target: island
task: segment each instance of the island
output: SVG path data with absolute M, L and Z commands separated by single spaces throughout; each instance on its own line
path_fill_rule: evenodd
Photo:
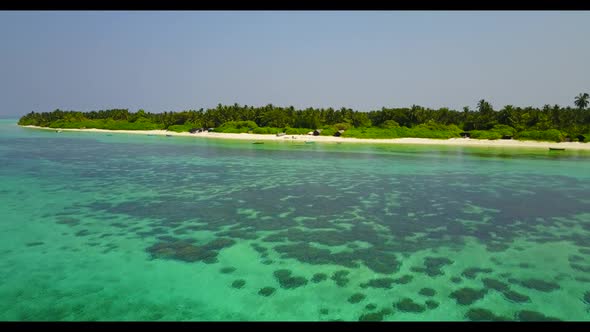
M 589 93 L 582 93 L 574 98 L 574 107 L 566 107 L 546 105 L 542 108 L 506 106 L 496 111 L 491 104 L 483 99 L 479 101 L 475 110 L 465 106 L 461 112 L 447 108 L 431 109 L 415 105 L 407 108 L 384 108 L 365 112 L 343 107 L 339 109 L 327 108 L 316 108 L 296 109 L 292 107 L 278 107 L 271 104 L 261 107 L 234 104 L 228 106 L 220 104 L 214 108 L 174 112 L 152 113 L 141 110 L 131 112 L 127 109 L 115 109 L 86 112 L 56 110 L 52 112 L 31 112 L 20 118 L 18 124 L 22 126 L 55 130 L 102 131 L 174 136 L 187 136 L 259 140 L 309 140 L 321 142 L 391 143 L 531 147 L 547 147 L 557 150 L 566 148 L 590 149 L 590 123 Z

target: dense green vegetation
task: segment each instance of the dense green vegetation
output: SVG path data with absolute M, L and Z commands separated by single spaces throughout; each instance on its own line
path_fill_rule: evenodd
M 589 95 L 585 93 L 574 97 L 574 108 L 546 105 L 542 108 L 506 106 L 499 110 L 494 110 L 491 104 L 481 99 L 474 111 L 465 106 L 462 111 L 451 110 L 447 108 L 429 109 L 415 105 L 409 108 L 387 108 L 366 112 L 354 111 L 348 108 L 334 109 L 330 108 L 324 109 L 307 108 L 303 110 L 297 110 L 292 107 L 279 107 L 271 105 L 260 107 L 234 105 L 228 106 L 219 105 L 215 108 L 204 110 L 188 110 L 180 112 L 149 113 L 142 110 L 134 113 L 124 109 L 118 109 L 84 112 L 56 110 L 42 113 L 32 112 L 19 119 L 19 125 L 32 125 L 55 128 L 91 128 L 121 130 L 142 130 L 163 129 L 179 132 L 188 131 L 192 128 L 215 128 L 214 132 L 272 134 L 284 132 L 288 135 L 305 134 L 316 129 L 321 129 L 321 135 L 331 136 L 344 129 L 343 137 L 374 138 L 396 138 L 405 137 L 438 138 L 443 139 L 461 136 L 461 132 L 469 132 L 472 138 L 487 139 L 500 139 L 510 137 L 517 139 L 555 141 L 572 140 L 590 140 L 590 122 Z

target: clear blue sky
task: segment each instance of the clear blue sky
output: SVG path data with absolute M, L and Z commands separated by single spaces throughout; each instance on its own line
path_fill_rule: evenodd
M 498 108 L 507 104 L 522 106 L 552 104 L 571 105 L 577 93 L 590 91 L 590 12 L 521 12 L 415 12 L 407 11 L 387 12 L 303 11 L 231 12 L 72 12 L 0 12 L 0 115 L 19 115 L 31 111 L 50 111 L 56 108 L 83 110 L 105 109 L 118 107 L 156 112 L 213 107 L 219 103 L 232 104 L 330 107 L 349 107 L 360 110 L 417 105 L 460 109 L 464 105 L 474 107 L 482 97 Z

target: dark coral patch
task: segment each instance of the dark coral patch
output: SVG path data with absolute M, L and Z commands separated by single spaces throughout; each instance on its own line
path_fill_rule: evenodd
M 425 307 L 423 305 L 413 302 L 413 300 L 409 298 L 405 298 L 393 305 L 399 310 L 405 312 L 411 312 L 418 313 L 423 312 L 425 311 Z
M 156 237 L 158 240 L 168 242 L 172 242 L 179 241 L 179 239 L 175 237 L 168 235 L 164 235 Z
M 377 252 L 373 252 L 369 250 L 365 249 L 361 249 L 354 252 L 355 256 L 352 258 L 362 260 L 367 267 L 375 272 L 380 273 L 389 274 L 394 273 L 398 271 L 401 264 L 396 256 L 390 253 L 384 252 L 383 251 Z
M 552 317 L 545 316 L 544 314 L 538 312 L 527 310 L 522 310 L 524 311 L 519 311 L 516 315 L 517 319 L 521 321 L 560 321 L 560 319 Z
M 35 246 L 43 245 L 45 243 L 41 241 L 35 241 L 37 242 L 32 242 L 26 243 L 26 246 L 30 247 Z
M 298 276 L 292 276 L 292 271 L 286 269 L 282 269 L 274 272 L 274 276 L 279 282 L 281 288 L 288 289 L 292 289 L 304 286 L 309 282 L 306 278 Z
M 478 290 L 465 287 L 467 288 L 462 288 L 455 291 L 450 294 L 450 298 L 452 298 L 456 300 L 458 304 L 463 305 L 470 305 L 477 301 L 485 296 L 487 290 Z
M 325 281 L 327 279 L 327 275 L 323 273 L 317 273 L 312 276 L 311 281 L 315 283 L 320 283 L 318 282 Z
M 578 271 L 586 273 L 589 273 L 590 271 L 590 265 L 585 265 L 570 263 L 571 268 Z
M 431 297 L 435 295 L 436 295 L 436 291 L 434 289 L 430 288 L 422 288 L 419 292 L 420 295 Z
M 555 290 L 560 289 L 560 285 L 554 282 L 548 282 L 543 280 L 537 279 L 527 279 L 520 282 L 520 284 L 524 287 L 544 292 L 550 292 Z
M 348 298 L 348 302 L 355 304 L 360 302 L 366 298 L 366 295 L 361 293 L 355 293 Z
M 184 240 L 179 240 L 172 242 L 159 242 L 146 249 L 151 254 L 152 258 L 169 259 L 179 260 L 187 262 L 191 262 L 202 261 L 206 263 L 213 263 L 217 262 L 217 258 L 218 251 L 226 247 L 233 245 L 236 241 L 229 239 L 217 239 L 201 246 L 194 245 L 192 242 Z
M 583 261 L 586 259 L 582 256 L 578 255 L 571 255 L 569 256 L 568 257 L 568 261 L 573 262 L 578 262 Z
M 509 300 L 513 302 L 519 303 L 528 302 L 530 301 L 530 297 L 526 295 L 510 290 L 507 290 L 503 292 L 504 297 Z
M 590 278 L 584 277 L 575 277 L 575 280 L 581 282 L 586 283 L 590 283 Z
M 329 312 L 330 311 L 326 308 L 321 308 L 319 311 L 320 314 L 323 315 L 327 315 Z
M 480 308 L 471 308 L 466 314 L 466 316 L 469 320 L 474 321 L 507 321 L 508 319 L 504 317 L 500 316 L 498 316 L 489 310 Z
M 413 280 L 413 276 L 411 275 L 405 275 L 401 277 L 394 280 L 394 283 L 401 284 L 406 284 L 412 281 Z
M 213 264 L 218 262 L 218 261 L 217 257 L 208 257 L 206 258 L 202 259 L 203 263 L 208 264 Z
M 377 308 L 376 304 L 372 303 L 367 304 L 365 307 L 367 310 L 375 310 Z
M 229 231 L 225 231 L 216 233 L 217 236 L 223 236 L 233 238 L 237 238 L 241 239 L 252 240 L 257 239 L 257 235 L 253 232 L 252 231 L 236 230 L 227 230 Z
M 237 270 L 236 269 L 235 267 L 224 267 L 220 269 L 220 273 L 227 274 L 232 273 Z
M 392 313 L 393 312 L 389 309 L 385 308 L 377 312 L 369 313 L 364 314 L 359 317 L 359 321 L 383 321 L 384 317 Z
M 234 288 L 239 289 L 243 288 L 246 284 L 246 281 L 242 279 L 238 279 L 233 282 L 231 286 Z
M 463 276 L 469 279 L 473 279 L 478 276 L 476 275 L 479 273 L 491 273 L 493 270 L 489 268 L 479 268 L 475 267 L 473 268 L 469 268 L 463 271 L 462 276 Z
M 264 253 L 268 251 L 268 249 L 266 247 L 259 245 L 255 243 L 252 243 L 251 246 L 253 249 L 259 253 Z
M 495 279 L 491 278 L 485 278 L 482 280 L 485 287 L 491 289 L 493 289 L 500 292 L 504 292 L 509 290 L 509 286 L 507 284 Z
M 430 309 L 434 309 L 438 307 L 439 305 L 439 303 L 433 300 L 427 300 L 425 303 L 427 308 Z
M 392 284 L 396 281 L 392 278 L 375 278 L 377 279 L 372 279 L 365 283 L 360 284 L 361 288 L 365 288 L 369 287 L 374 288 L 379 288 L 390 289 Z
M 434 277 L 444 275 L 442 269 L 445 265 L 449 265 L 455 262 L 445 257 L 426 257 L 424 260 L 424 267 L 411 267 L 411 271 L 420 273 L 424 273 L 430 277 Z
M 590 304 L 590 291 L 588 291 L 584 294 L 583 299 L 583 300 L 586 304 Z
M 334 272 L 331 278 L 339 287 L 344 287 L 348 284 L 349 280 L 347 277 L 347 276 L 349 273 L 350 272 L 345 270 L 342 270 Z
M 78 225 L 80 222 L 80 220 L 74 218 L 68 217 L 59 217 L 57 222 L 56 223 L 60 224 L 64 224 L 72 226 Z
M 463 280 L 459 277 L 453 277 L 449 279 L 451 280 L 450 281 L 454 283 L 459 283 Z
M 81 230 L 75 233 L 74 235 L 78 237 L 81 237 L 89 235 L 91 233 L 86 229 L 82 229 L 84 230 Z
M 259 295 L 267 297 L 270 296 L 275 293 L 276 289 L 277 288 L 271 287 L 263 287 L 265 288 L 261 288 L 258 293 Z

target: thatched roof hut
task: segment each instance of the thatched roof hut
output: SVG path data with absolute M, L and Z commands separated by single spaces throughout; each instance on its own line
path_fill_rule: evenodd
M 503 135 L 501 139 L 505 140 L 509 140 L 513 139 L 513 136 L 511 135 Z
M 321 134 L 322 130 L 323 129 L 316 129 L 315 131 L 314 129 L 313 135 L 315 136 L 319 136 Z
M 339 130 L 333 135 L 336 137 L 340 137 L 344 132 L 344 130 Z
M 579 142 L 584 142 L 586 138 L 584 135 L 579 135 L 575 138 L 577 138 Z
M 461 135 L 460 136 L 463 138 L 470 138 L 470 133 L 468 132 L 463 132 L 459 134 Z

